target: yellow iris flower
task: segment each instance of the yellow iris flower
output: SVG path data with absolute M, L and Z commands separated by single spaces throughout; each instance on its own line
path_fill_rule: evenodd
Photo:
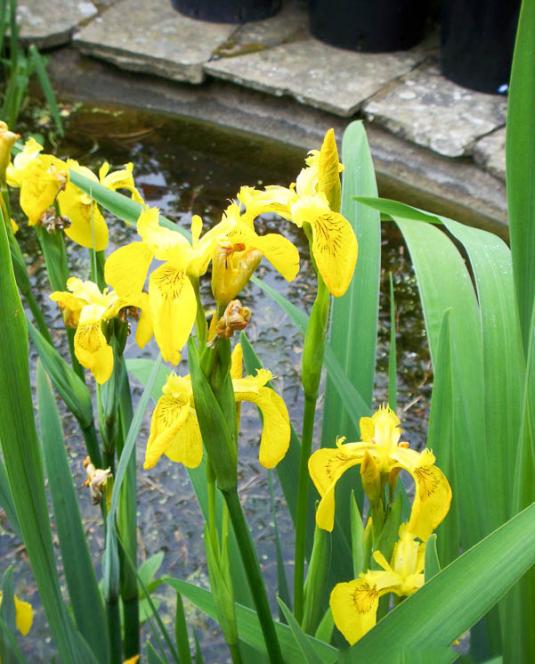
M 192 218 L 192 245 L 181 234 L 159 225 L 159 211 L 155 208 L 144 209 L 137 222 L 137 229 L 141 239 L 117 250 L 108 257 L 105 267 L 105 279 L 122 298 L 137 297 L 142 292 L 153 258 L 164 262 L 150 274 L 148 291 L 155 337 L 164 359 L 176 365 L 180 358 L 180 351 L 186 342 L 194 323 L 197 309 L 196 294 L 190 279 L 197 279 L 207 271 L 210 261 L 214 263 L 212 284 L 218 302 L 225 304 L 232 299 L 248 280 L 262 256 L 266 257 L 285 278 L 293 280 L 299 268 L 298 250 L 287 240 L 278 234 L 257 235 L 251 222 L 242 220 L 238 206 L 232 204 L 225 213 L 221 221 L 201 237 L 202 222 L 199 216 Z
M 269 186 L 262 190 L 257 190 L 250 187 L 242 187 L 238 196 L 240 202 L 256 214 L 272 212 L 304 228 L 311 239 L 311 249 L 318 271 L 331 294 L 338 297 L 345 293 L 351 281 L 357 260 L 358 250 L 357 240 L 350 224 L 337 210 L 332 209 L 339 201 L 339 176 L 342 166 L 339 162 L 333 130 L 328 130 L 320 151 L 312 151 L 306 159 L 306 166 L 299 174 L 295 183 L 288 188 L 280 186 Z
M 150 434 L 146 449 L 144 469 L 153 468 L 163 454 L 172 460 L 193 469 L 201 463 L 203 453 L 202 442 L 194 401 L 190 376 L 179 376 L 173 373 L 167 379 L 152 415 Z M 248 401 L 256 404 L 262 413 L 263 425 L 259 454 L 259 461 L 265 468 L 274 468 L 286 454 L 290 440 L 290 425 L 288 411 L 282 398 L 272 389 L 265 385 L 272 379 L 271 371 L 260 369 L 255 376 L 241 377 L 241 348 L 238 344 L 233 352 L 232 363 L 232 378 L 236 402 Z
M 164 359 L 176 365 L 180 360 L 180 351 L 186 342 L 193 326 L 197 309 L 196 295 L 188 274 L 188 266 L 192 258 L 192 249 L 186 238 L 179 233 L 163 227 L 159 225 L 159 210 L 155 208 L 145 208 L 137 221 L 137 230 L 142 240 L 119 248 L 108 257 L 105 264 L 105 281 L 111 285 L 121 298 L 128 300 L 139 298 L 142 293 L 152 260 L 156 259 L 164 262 L 152 272 L 149 279 L 148 297 L 154 328 L 154 335 Z
M 14 599 L 16 618 L 15 616 L 16 626 L 21 635 L 25 637 L 31 629 L 33 622 L 33 609 L 30 603 L 20 599 L 15 594 Z M 0 590 L 0 606 L 2 601 L 2 593 Z
M 338 441 L 336 448 L 323 448 L 313 453 L 309 460 L 309 473 L 321 497 L 316 514 L 316 524 L 323 529 L 332 531 L 334 524 L 335 498 L 335 487 L 337 482 L 348 469 L 362 463 L 366 459 L 372 459 L 381 477 L 394 481 L 400 470 L 406 470 L 412 477 L 415 484 L 415 495 L 408 527 L 411 533 L 425 541 L 448 513 L 451 501 L 451 489 L 447 479 L 442 472 L 435 464 L 435 457 L 429 449 L 419 452 L 408 448 L 408 443 L 400 442 L 400 422 L 396 414 L 388 407 L 382 407 L 370 417 L 364 417 L 360 419 L 361 442 L 343 444 L 343 439 Z
M 378 550 L 373 555 L 375 561 L 383 569 L 379 570 L 370 570 L 360 575 L 358 579 L 345 583 L 338 583 L 330 594 L 330 606 L 335 624 L 350 644 L 354 644 L 366 634 L 376 623 L 376 617 L 380 597 L 389 593 L 393 593 L 400 597 L 409 596 L 418 590 L 424 583 L 425 543 L 417 540 L 405 523 L 399 529 L 399 539 L 395 545 L 390 564 Z
M 67 282 L 67 291 L 56 291 L 50 295 L 50 299 L 56 302 L 63 311 L 65 324 L 76 329 L 74 340 L 75 355 L 82 366 L 90 370 L 99 384 L 105 383 L 111 376 L 114 364 L 113 351 L 107 340 L 105 333 L 105 323 L 117 316 L 121 309 L 131 306 L 141 309 L 141 315 L 136 332 L 136 341 L 142 349 L 152 335 L 152 325 L 148 308 L 148 304 L 142 294 L 128 300 L 121 298 L 115 292 L 105 289 L 102 293 L 95 283 L 72 277 Z
M 100 211 L 96 202 L 87 194 L 83 192 L 71 182 L 67 182 L 64 189 L 58 194 L 58 202 L 60 206 L 61 214 L 69 219 L 71 225 L 65 227 L 64 232 L 71 240 L 84 247 L 100 251 L 104 250 L 108 244 L 108 229 L 104 218 Z M 109 174 L 109 165 L 106 161 L 100 168 L 98 177 L 89 169 L 80 165 L 74 160 L 67 160 L 67 167 L 95 182 L 98 182 L 102 185 L 112 190 L 123 189 L 130 191 L 134 201 L 143 203 L 142 198 L 135 187 L 133 177 L 133 164 L 127 164 L 123 169 Z
M 285 237 L 276 233 L 271 233 L 261 236 L 256 233 L 254 226 L 254 219 L 257 215 L 246 209 L 243 213 L 237 203 L 232 203 L 225 211 L 221 222 L 204 236 L 212 240 L 212 290 L 217 301 L 224 306 L 234 299 L 248 281 L 263 257 L 288 281 L 293 281 L 299 270 L 299 253 L 295 246 Z
M 6 171 L 6 179 L 9 186 L 20 188 L 20 205 L 27 217 L 30 225 L 35 225 L 39 223 L 43 215 L 54 203 L 59 193 L 64 187 L 68 180 L 68 168 L 66 163 L 52 155 L 40 154 L 43 147 L 32 138 L 26 141 L 22 151 L 14 158 L 13 163 L 9 165 Z

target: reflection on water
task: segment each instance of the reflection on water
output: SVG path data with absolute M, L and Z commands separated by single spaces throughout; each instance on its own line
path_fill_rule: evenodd
M 241 185 L 289 184 L 303 165 L 304 152 L 277 143 L 254 139 L 194 122 L 117 109 L 81 108 L 71 115 L 67 137 L 58 147 L 59 156 L 72 157 L 95 170 L 106 158 L 114 167 L 133 161 L 136 182 L 147 202 L 181 225 L 188 227 L 193 213 L 201 215 L 207 227 L 219 221 L 222 212 Z M 399 407 L 406 411 L 403 418 L 408 439 L 417 445 L 423 442 L 429 392 L 430 368 L 415 283 L 400 237 L 391 223 L 383 227 L 383 265 L 376 402 L 385 401 L 389 327 L 388 273 L 392 271 L 395 282 L 399 337 Z M 165 554 L 163 572 L 203 584 L 207 583 L 198 509 L 186 472 L 163 458 L 155 470 L 139 472 L 139 544 L 141 560 L 162 549 Z M 255 285 L 248 286 L 241 299 L 254 311 L 248 334 L 265 366 L 274 371 L 276 387 L 283 393 L 293 421 L 299 430 L 302 401 L 298 378 L 303 338 L 283 313 Z M 273 520 L 268 500 L 267 475 L 258 465 L 258 416 L 253 406 L 243 405 L 240 450 L 240 473 L 241 493 L 267 577 L 275 591 Z M 265 263 L 259 270 L 260 275 L 300 307 L 310 308 L 315 292 L 306 244 L 299 230 L 287 222 L 269 216 L 259 221 L 260 232 L 283 231 L 299 248 L 301 255 L 301 274 L 289 285 Z M 38 600 L 17 540 L 4 521 L 0 521 L 0 556 L 16 563 L 17 590 L 36 605 Z M 21 240 L 47 312 L 54 325 L 54 337 L 60 347 L 64 343 L 61 316 L 47 301 L 48 290 L 42 265 L 36 258 L 36 242 L 30 230 L 21 230 Z M 221 661 L 221 639 L 216 629 L 194 610 L 190 615 L 201 635 L 207 661 Z M 88 495 L 80 488 L 80 501 L 96 560 L 103 548 L 99 512 L 91 505 Z M 81 488 L 83 446 L 71 417 L 64 418 L 68 449 L 77 486 Z M 35 661 L 47 661 L 50 645 L 45 640 L 46 628 L 40 611 L 33 632 L 24 645 Z M 276 508 L 282 537 L 289 560 L 292 549 L 291 531 L 280 492 L 276 492 Z M 86 278 L 89 268 L 85 251 L 70 243 L 69 254 L 74 275 Z M 110 220 L 112 248 L 125 243 L 134 231 L 116 220 Z M 167 620 L 173 615 L 174 595 L 161 589 L 161 605 Z M 130 340 L 127 354 L 138 356 L 155 354 L 154 345 L 141 353 Z M 148 417 L 138 445 L 138 459 L 142 458 Z

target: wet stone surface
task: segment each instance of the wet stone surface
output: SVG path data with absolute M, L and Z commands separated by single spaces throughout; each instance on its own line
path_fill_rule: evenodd
M 255 141 L 204 125 L 115 109 L 78 109 L 68 121 L 67 138 L 59 147 L 59 156 L 70 156 L 95 169 L 107 158 L 115 167 L 132 160 L 137 184 L 149 204 L 159 206 L 163 214 L 188 228 L 192 214 L 201 214 L 207 227 L 219 221 L 221 213 L 241 185 L 289 184 L 301 168 L 304 154 L 269 142 Z M 165 553 L 161 572 L 208 587 L 200 513 L 186 469 L 163 458 L 152 471 L 143 471 L 142 464 L 152 408 L 148 409 L 137 445 L 138 481 L 138 545 L 140 562 L 159 552 Z M 398 325 L 399 408 L 407 438 L 415 448 L 424 444 L 431 380 L 430 365 L 415 281 L 406 251 L 391 223 L 384 226 L 383 249 L 382 293 L 388 293 L 388 272 L 392 272 L 395 284 Z M 244 291 L 242 301 L 254 311 L 247 333 L 263 363 L 275 375 L 274 386 L 283 394 L 294 425 L 299 432 L 303 401 L 299 383 L 302 337 L 283 312 L 252 283 Z M 276 590 L 274 523 L 269 497 L 268 472 L 258 464 L 259 420 L 255 407 L 244 403 L 242 410 L 239 461 L 239 492 L 256 542 L 273 602 Z M 31 662 L 49 662 L 53 651 L 45 619 L 23 547 L 0 510 L 0 571 L 14 563 L 16 591 L 36 608 L 35 626 L 21 645 Z M 310 309 L 316 291 L 305 243 L 299 229 L 274 217 L 266 217 L 257 224 L 260 233 L 283 231 L 300 248 L 301 272 L 289 285 L 264 261 L 257 274 L 298 306 Z M 104 542 L 100 511 L 92 505 L 88 491 L 82 485 L 84 477 L 82 462 L 86 452 L 76 424 L 62 407 L 66 444 L 85 527 L 99 575 Z M 54 341 L 66 358 L 67 350 L 62 318 L 55 305 L 48 300 L 49 289 L 34 232 L 23 224 L 19 237 L 41 303 L 51 324 Z M 219 629 L 188 603 L 186 609 L 189 623 L 197 630 L 206 662 L 220 664 L 228 659 Z M 375 404 L 386 401 L 390 304 L 386 295 L 381 296 L 381 303 Z M 285 503 L 274 473 L 274 509 L 286 560 L 292 559 L 293 534 Z M 89 269 L 88 253 L 67 240 L 69 259 L 73 274 L 87 279 Z M 172 628 L 176 595 L 169 587 L 160 586 L 156 593 L 163 621 Z M 109 217 L 111 243 L 108 252 L 135 237 L 134 230 Z M 137 348 L 132 334 L 127 343 L 127 357 L 154 357 L 157 350 L 153 342 L 143 352 Z M 210 307 L 209 279 L 204 284 L 203 298 Z M 140 397 L 142 387 L 133 379 L 135 402 Z M 56 560 L 61 560 L 58 544 L 55 539 Z M 147 625 L 143 636 L 152 634 Z M 177 371 L 187 373 L 184 364 Z
M 305 104 L 342 116 L 352 116 L 365 100 L 377 92 L 389 81 L 409 71 L 423 59 L 423 52 L 418 50 L 386 54 L 357 53 L 332 47 L 311 38 L 255 53 L 208 62 L 205 67 L 206 72 L 212 76 L 276 95 L 288 95 Z
M 500 179 L 505 180 L 506 168 L 505 152 L 506 132 L 505 127 L 486 136 L 477 142 L 474 148 L 474 157 L 475 161 L 485 167 L 485 169 Z
M 379 93 L 364 105 L 364 113 L 367 118 L 384 126 L 394 133 L 410 141 L 429 148 L 435 152 L 448 157 L 460 157 L 471 153 L 474 144 L 479 138 L 504 125 L 506 109 L 506 98 L 472 91 L 457 85 L 441 76 L 437 65 L 432 64 L 419 67 Z
M 236 26 L 197 21 L 181 15 L 172 8 L 170 3 L 159 0 L 123 0 L 114 5 L 77 34 L 74 41 L 83 53 L 104 59 L 124 69 L 158 75 L 177 81 L 186 81 L 192 83 L 201 83 L 204 78 L 203 65 L 211 56 L 212 52 L 232 34 Z
M 97 15 L 97 7 L 89 0 L 71 0 L 67 2 L 60 0 L 19 0 L 17 8 L 17 17 L 20 29 L 20 34 L 23 40 L 31 42 L 42 48 L 47 48 L 60 45 L 69 42 L 72 34 L 79 24 Z

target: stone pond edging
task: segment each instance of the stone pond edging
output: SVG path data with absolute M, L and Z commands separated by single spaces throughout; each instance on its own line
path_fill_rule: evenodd
M 384 195 L 405 189 L 404 199 L 425 207 L 426 200 L 433 200 L 435 210 L 506 233 L 504 130 L 506 98 L 467 90 L 441 77 L 436 62 L 436 41 L 432 38 L 410 51 L 385 54 L 354 53 L 328 46 L 309 36 L 304 1 L 287 0 L 280 14 L 268 20 L 237 26 L 199 22 L 174 12 L 166 0 L 54 0 L 48 4 L 37 0 L 20 0 L 21 35 L 45 47 L 58 45 L 58 34 L 73 46 L 52 52 L 51 67 L 61 92 L 89 100 L 131 104 L 188 115 L 238 129 L 248 130 L 305 148 L 316 143 L 326 125 L 341 131 L 350 118 L 364 118 Z M 124 73 L 96 62 L 95 58 L 119 67 Z M 69 80 L 69 72 L 73 79 L 83 74 L 91 83 Z M 38 21 L 40 13 L 46 13 L 46 23 Z M 54 21 L 63 21 L 61 31 Z

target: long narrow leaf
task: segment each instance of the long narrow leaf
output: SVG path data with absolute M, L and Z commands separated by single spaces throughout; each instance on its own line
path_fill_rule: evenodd
M 511 76 L 507 121 L 506 150 L 506 161 L 509 226 L 517 299 L 524 343 L 526 350 L 529 340 L 531 319 L 535 301 L 535 149 L 535 69 L 533 65 L 535 61 L 535 3 L 531 0 L 523 0 L 521 8 L 516 39 Z
M 489 532 L 488 515 L 478 507 L 488 498 L 483 492 L 484 480 L 486 476 L 486 449 L 487 443 L 483 404 L 481 396 L 484 392 L 484 383 L 481 332 L 477 302 L 470 276 L 458 251 L 443 231 L 429 224 L 395 218 L 408 246 L 416 274 L 423 309 L 433 366 L 436 367 L 441 326 L 445 312 L 450 309 L 450 328 L 452 344 L 456 351 L 452 356 L 455 404 L 454 470 L 459 486 L 457 498 L 463 506 L 460 514 L 462 522 L 461 542 L 464 547 L 471 546 Z M 434 450 L 440 460 L 440 446 Z M 472 441 L 470 445 L 465 444 L 467 437 Z
M 45 60 L 35 45 L 32 44 L 29 49 L 29 54 L 35 69 L 39 82 L 42 91 L 55 124 L 57 132 L 60 136 L 64 135 L 63 125 L 57 102 L 56 96 L 47 73 Z
M 20 528 L 16 514 L 15 508 L 4 463 L 0 459 L 0 506 L 4 511 L 12 529 L 20 536 Z
M 3 306 L 3 314 L 0 318 L 0 405 L 0 439 L 10 486 L 17 486 L 13 499 L 25 544 L 47 616 L 51 633 L 63 661 L 96 662 L 90 650 L 80 635 L 67 612 L 61 595 L 55 561 L 44 486 L 43 470 L 33 413 L 28 360 L 29 355 L 28 334 L 24 312 L 17 289 L 13 271 L 4 220 L 0 218 L 0 300 Z
M 104 610 L 83 526 L 64 445 L 64 438 L 60 418 L 50 384 L 42 366 L 38 362 L 37 373 L 37 386 L 40 428 L 44 457 L 53 504 L 65 575 L 75 618 L 80 631 L 100 661 L 107 661 L 109 657 L 109 648 Z

